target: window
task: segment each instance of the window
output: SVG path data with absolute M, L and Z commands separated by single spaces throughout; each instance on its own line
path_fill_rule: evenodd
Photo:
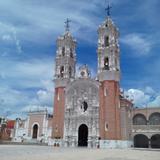
M 65 56 L 65 47 L 62 47 L 62 56 Z
M 105 57 L 104 60 L 104 68 L 105 70 L 109 70 L 109 61 L 108 57 Z
M 84 71 L 80 71 L 82 72 L 80 73 L 83 78 L 85 76 L 85 72 Z
M 69 78 L 73 77 L 72 76 L 72 69 L 70 65 L 69 70 Z
M 107 122 L 105 122 L 105 131 L 108 131 L 109 127 Z
M 107 96 L 108 94 L 108 89 L 106 88 L 104 88 L 104 96 Z
M 109 37 L 107 35 L 104 40 L 104 44 L 106 48 L 107 47 L 109 46 Z
M 70 57 L 73 58 L 73 51 L 71 47 L 70 50 Z
M 119 71 L 118 67 L 117 58 L 115 58 L 115 65 L 116 71 Z
M 133 125 L 146 125 L 147 123 L 146 117 L 142 114 L 136 114 L 133 118 Z
M 160 125 L 160 113 L 156 112 L 157 113 L 152 113 L 149 118 L 149 124 L 152 125 Z
M 60 71 L 60 77 L 63 78 L 64 76 L 64 66 L 61 66 Z

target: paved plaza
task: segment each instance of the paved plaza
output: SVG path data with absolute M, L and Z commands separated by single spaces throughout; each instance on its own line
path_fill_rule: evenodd
M 133 149 L 97 149 L 77 148 L 57 148 L 46 146 L 41 146 L 21 145 L 0 145 L 0 160 L 159 160 L 160 158 L 160 151 L 156 150 L 147 150 L 137 149 L 139 150 Z

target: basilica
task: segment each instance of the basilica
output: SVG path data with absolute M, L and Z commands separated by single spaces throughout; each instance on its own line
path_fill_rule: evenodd
M 53 116 L 49 115 L 46 111 L 40 111 L 29 113 L 28 119 L 24 121 L 16 121 L 15 135 L 13 137 L 13 142 L 23 138 L 23 142 L 29 140 L 33 142 L 33 140 L 40 141 L 56 147 L 76 147 L 105 148 L 117 148 L 140 147 L 149 148 L 147 147 L 160 148 L 160 109 L 154 108 L 147 108 L 142 109 L 134 108 L 132 102 L 126 98 L 120 90 L 120 73 L 121 75 L 120 61 L 119 31 L 109 14 L 98 27 L 97 64 L 97 73 L 96 78 L 92 78 L 91 75 L 90 70 L 87 65 L 82 65 L 79 69 L 79 73 L 76 73 L 76 50 L 77 44 L 75 39 L 69 29 L 69 22 L 67 19 L 65 33 L 57 38 L 56 45 L 57 43 L 57 48 L 55 60 L 55 70 L 54 81 L 55 89 L 53 111 Z
M 132 103 L 127 100 L 127 101 L 120 98 L 120 89 L 119 85 L 120 77 L 120 61 L 119 32 L 116 26 L 109 15 L 108 15 L 102 24 L 98 28 L 98 36 L 97 57 L 98 61 L 97 68 L 97 78 L 95 79 L 91 78 L 90 74 L 90 70 L 87 65 L 84 65 L 79 68 L 78 78 L 76 75 L 76 41 L 73 37 L 67 25 L 65 33 L 57 39 L 57 49 L 55 63 L 56 61 L 54 84 L 55 82 L 54 108 L 53 121 L 53 139 L 65 146 L 88 146 L 92 147 L 101 146 L 124 146 L 131 145 L 130 138 L 130 131 L 126 128 L 130 112 L 130 108 L 132 107 Z M 122 113 L 122 103 L 125 103 L 126 107 Z

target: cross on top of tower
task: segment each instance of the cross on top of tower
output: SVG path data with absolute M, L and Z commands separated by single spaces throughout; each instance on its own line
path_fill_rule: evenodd
M 69 22 L 70 23 L 72 21 L 67 18 L 65 22 L 64 21 L 65 25 L 65 31 L 68 32 L 70 28 Z
M 105 9 L 106 12 L 107 10 L 107 16 L 110 16 L 111 10 L 112 7 L 110 5 L 108 1 L 108 5 Z

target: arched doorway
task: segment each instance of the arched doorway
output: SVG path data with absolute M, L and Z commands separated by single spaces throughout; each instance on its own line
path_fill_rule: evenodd
M 32 138 L 36 139 L 38 135 L 38 125 L 36 123 L 33 127 L 33 131 Z
M 151 147 L 154 148 L 160 148 L 160 134 L 155 134 L 157 135 L 153 135 L 151 138 Z
M 78 146 L 88 146 L 88 127 L 84 124 L 80 125 L 80 126 L 78 130 Z
M 134 147 L 141 148 L 148 148 L 149 142 L 148 137 L 142 134 L 137 134 L 139 135 L 135 135 L 134 138 Z

